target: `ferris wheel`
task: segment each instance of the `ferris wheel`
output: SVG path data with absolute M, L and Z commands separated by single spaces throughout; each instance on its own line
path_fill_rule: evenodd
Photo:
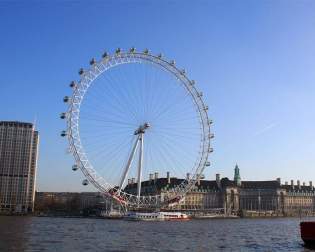
M 92 59 L 90 63 L 90 69 L 79 69 L 80 80 L 71 82 L 72 95 L 63 97 L 64 102 L 68 104 L 67 112 L 61 113 L 61 118 L 66 120 L 67 128 L 61 132 L 61 136 L 66 137 L 69 143 L 69 151 L 74 155 L 75 163 L 72 168 L 74 171 L 80 169 L 86 178 L 81 184 L 85 185 L 92 184 L 101 192 L 111 197 L 127 207 L 148 207 L 167 206 L 180 202 L 186 194 L 202 176 L 205 167 L 210 165 L 207 157 L 213 150 L 209 143 L 214 136 L 210 131 L 210 126 L 212 122 L 207 115 L 208 107 L 203 100 L 203 94 L 197 90 L 195 82 L 187 77 L 185 70 L 179 70 L 175 65 L 175 60 L 167 61 L 161 54 L 153 55 L 147 49 L 140 53 L 133 48 L 126 52 L 118 48 L 112 55 L 104 53 L 99 61 Z M 176 185 L 165 184 L 165 180 L 158 178 L 166 175 L 170 178 L 178 178 Z M 162 186 L 167 189 L 164 194 L 154 194 L 152 188 Z

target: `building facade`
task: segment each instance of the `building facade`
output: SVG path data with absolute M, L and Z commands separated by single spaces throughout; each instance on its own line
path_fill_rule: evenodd
M 220 178 L 219 174 L 216 175 L 216 180 L 199 180 L 192 189 L 179 204 L 173 207 L 174 210 L 179 210 L 191 212 L 223 212 L 228 215 L 238 215 L 246 217 L 267 216 L 284 216 L 315 215 L 315 189 L 310 181 L 308 185 L 297 181 L 296 185 L 292 180 L 290 186 L 288 183 L 282 184 L 280 178 L 274 180 L 260 181 L 241 181 L 240 168 L 236 165 L 234 172 L 234 179 Z M 173 188 L 182 183 L 183 179 L 173 178 L 168 172 L 166 178 L 161 178 L 150 176 L 149 180 L 142 182 L 141 189 L 141 194 L 157 195 L 168 195 Z M 134 179 L 129 179 L 125 190 L 130 193 L 135 194 L 136 192 L 137 184 Z
M 36 192 L 35 209 L 37 213 L 57 215 L 81 215 L 83 211 L 90 209 L 104 209 L 110 204 L 104 196 L 99 192 L 80 192 L 82 193 L 74 192 Z
M 37 131 L 35 131 L 34 125 L 30 123 L 7 121 L 0 121 L 0 213 L 25 213 L 32 212 L 34 208 L 36 177 L 38 150 L 39 136 Z

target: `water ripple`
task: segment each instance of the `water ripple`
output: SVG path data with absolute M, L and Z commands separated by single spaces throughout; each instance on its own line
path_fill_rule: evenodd
M 61 252 L 82 251 L 89 252 L 108 251 L 112 252 L 135 251 L 195 251 L 199 252 L 210 251 L 233 251 L 248 252 L 252 251 L 263 252 L 274 251 L 287 252 L 291 251 L 306 252 L 311 251 L 303 247 L 299 234 L 299 219 L 294 218 L 286 219 L 253 219 L 223 220 L 196 220 L 185 222 L 133 222 L 118 220 L 59 218 L 17 217 L 0 217 L 0 251 L 27 252 L 43 251 L 48 252 Z

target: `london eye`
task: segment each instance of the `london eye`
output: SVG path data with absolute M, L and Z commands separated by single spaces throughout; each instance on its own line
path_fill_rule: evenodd
M 99 60 L 91 59 L 89 68 L 79 70 L 79 80 L 70 82 L 72 94 L 64 97 L 63 101 L 67 104 L 67 110 L 59 116 L 66 121 L 66 129 L 60 134 L 68 139 L 69 151 L 73 154 L 75 162 L 71 168 L 75 171 L 80 169 L 84 175 L 83 185 L 93 184 L 100 192 L 114 199 L 124 206 L 142 208 L 167 206 L 178 203 L 202 176 L 205 168 L 210 165 L 208 157 L 212 150 L 210 143 L 213 135 L 210 129 L 211 121 L 208 116 L 208 107 L 203 100 L 203 94 L 197 89 L 195 81 L 188 78 L 186 71 L 177 68 L 174 60 L 167 60 L 161 54 L 155 55 L 148 50 L 138 52 L 135 48 L 125 51 L 118 48 L 113 54 L 104 53 Z M 177 178 L 183 178 L 180 183 L 173 187 L 163 196 L 144 190 L 143 185 L 148 179 L 152 179 L 152 173 L 155 177 L 167 174 Z

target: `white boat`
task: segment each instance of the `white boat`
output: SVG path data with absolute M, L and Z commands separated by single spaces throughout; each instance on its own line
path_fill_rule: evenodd
M 115 212 L 115 210 L 113 211 L 114 210 L 107 212 L 103 211 L 100 213 L 100 217 L 102 217 L 106 219 L 119 219 L 123 218 L 123 216 L 120 212 L 116 210 Z
M 150 213 L 134 212 L 129 212 L 125 215 L 125 219 L 130 220 L 134 220 L 138 221 L 142 220 L 145 221 L 157 221 L 176 220 L 188 220 L 191 218 L 186 214 L 178 212 L 154 212 Z

